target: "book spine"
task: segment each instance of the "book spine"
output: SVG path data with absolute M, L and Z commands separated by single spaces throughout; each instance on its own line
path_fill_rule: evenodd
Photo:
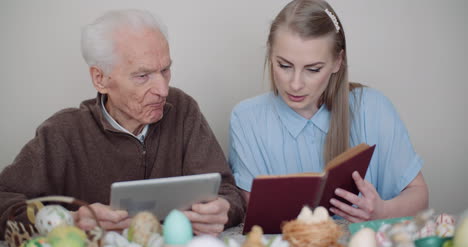
M 319 193 L 316 196 L 314 200 L 313 208 L 316 208 L 320 203 L 322 199 L 323 194 L 325 189 L 326 182 L 328 177 L 328 172 L 327 172 L 321 177 L 321 181 L 319 191 L 318 189 Z

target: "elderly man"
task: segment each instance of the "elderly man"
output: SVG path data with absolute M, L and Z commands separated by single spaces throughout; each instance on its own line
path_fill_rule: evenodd
M 217 235 L 227 226 L 238 224 L 242 219 L 245 209 L 245 201 L 236 186 L 220 146 L 193 98 L 178 89 L 169 87 L 172 63 L 165 31 L 148 12 L 134 10 L 108 12 L 82 30 L 82 53 L 88 65 L 93 84 L 98 92 L 97 98 L 82 102 L 79 108 L 62 110 L 45 121 L 37 130 L 36 135 L 21 151 L 12 164 L 4 169 L 0 176 L 0 235 L 2 239 L 6 223 L 12 205 L 22 200 L 47 195 L 62 195 L 71 196 L 91 203 L 102 226 L 108 229 L 122 229 L 128 227 L 130 219 L 127 212 L 112 209 L 108 206 L 111 182 L 217 172 L 222 174 L 220 194 L 216 200 L 202 204 L 195 204 L 185 213 L 191 221 L 195 233 Z M 95 224 L 86 208 L 72 208 L 79 227 L 90 228 Z

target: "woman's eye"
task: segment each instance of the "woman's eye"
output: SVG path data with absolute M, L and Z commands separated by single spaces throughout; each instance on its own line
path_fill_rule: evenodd
M 286 64 L 280 63 L 278 63 L 278 66 L 281 68 L 286 69 L 291 68 L 291 66 Z
M 313 72 L 320 72 L 321 68 L 307 68 L 308 71 Z

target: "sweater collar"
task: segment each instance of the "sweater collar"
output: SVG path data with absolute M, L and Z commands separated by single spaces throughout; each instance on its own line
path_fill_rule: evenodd
M 106 118 L 101 108 L 101 97 L 103 97 L 103 95 L 99 93 L 97 93 L 97 95 L 94 101 L 94 104 L 90 105 L 87 106 L 102 126 L 104 130 L 106 130 L 116 132 L 120 132 L 120 130 L 111 125 L 111 124 Z M 157 122 L 148 125 L 148 129 L 147 134 L 146 136 L 151 135 L 152 131 L 157 125 L 165 120 L 164 115 L 165 117 L 174 106 L 170 103 L 166 101 L 165 105 L 164 106 L 163 118 Z
M 105 107 L 105 102 L 107 99 L 107 95 L 101 95 L 100 99 L 101 105 L 100 105 L 102 113 L 107 121 L 112 125 L 112 127 L 120 131 L 131 135 L 143 143 L 148 131 L 148 124 L 144 126 L 144 127 L 138 135 L 135 135 L 128 130 L 122 126 L 110 115 Z

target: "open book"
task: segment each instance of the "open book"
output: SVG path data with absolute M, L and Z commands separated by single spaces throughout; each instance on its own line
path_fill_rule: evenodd
M 264 233 L 271 234 L 281 233 L 281 225 L 283 221 L 288 221 L 296 218 L 303 206 L 307 205 L 312 208 L 322 206 L 328 209 L 331 208 L 330 199 L 335 198 L 349 204 L 351 203 L 334 195 L 335 188 L 341 188 L 356 194 L 360 193 L 352 177 L 352 172 L 357 171 L 364 178 L 376 145 L 371 146 L 362 143 L 342 153 L 326 164 L 324 171 L 321 173 L 304 173 L 283 175 L 259 176 L 254 179 L 249 200 L 243 233 L 248 233 L 254 225 L 260 225 L 263 229 Z

